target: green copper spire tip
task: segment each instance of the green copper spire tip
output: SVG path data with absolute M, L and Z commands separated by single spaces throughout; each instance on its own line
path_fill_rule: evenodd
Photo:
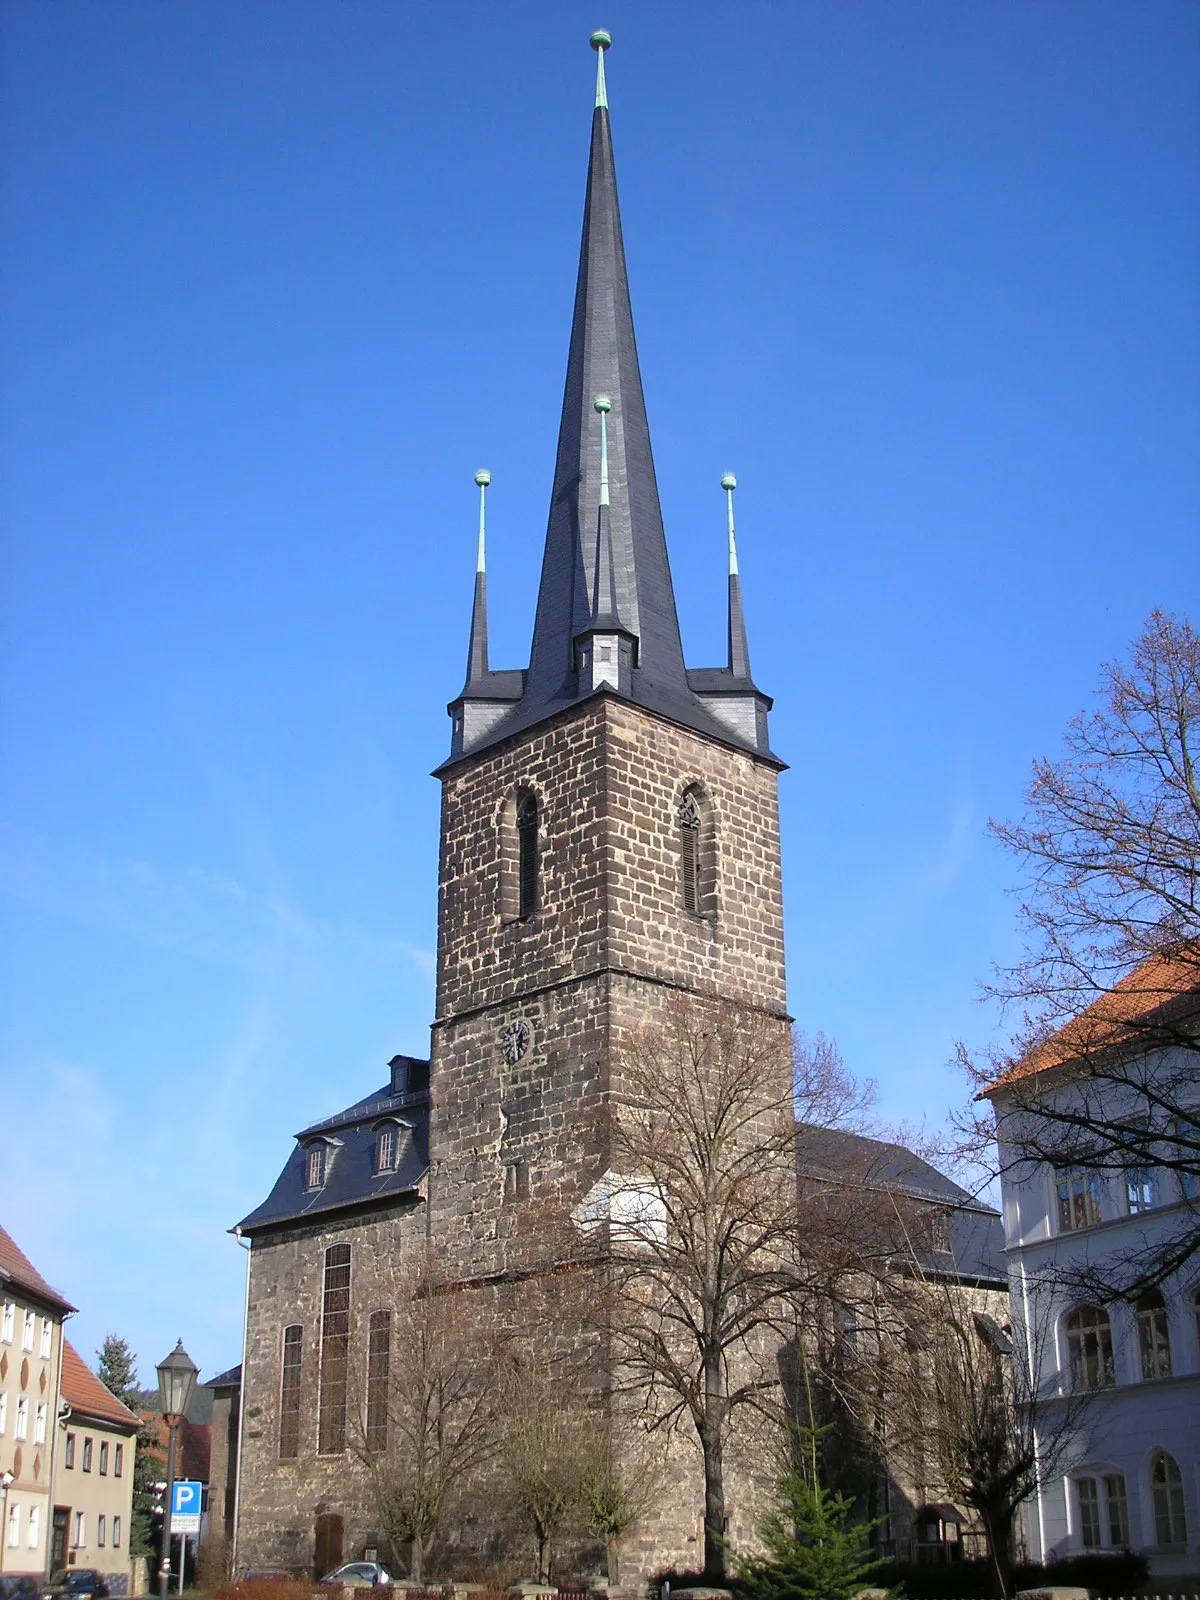
M 597 395 L 594 399 L 594 409 L 600 415 L 601 437 L 600 478 L 598 506 L 602 508 L 610 507 L 609 491 L 608 460 L 606 419 L 612 404 L 610 397 L 606 395 Z
M 729 576 L 737 576 L 739 571 L 736 546 L 733 507 L 733 494 L 737 481 L 733 473 L 727 472 L 722 475 L 720 482 L 727 495 L 727 517 Z
M 611 47 L 611 36 L 606 30 L 598 29 L 590 35 L 590 45 L 597 53 L 597 66 L 595 106 L 607 109 L 607 101 L 604 68 L 604 52 Z
M 476 573 L 482 573 L 486 570 L 485 555 L 485 499 L 486 489 L 491 481 L 490 471 L 481 468 L 474 474 L 474 481 L 480 490 Z

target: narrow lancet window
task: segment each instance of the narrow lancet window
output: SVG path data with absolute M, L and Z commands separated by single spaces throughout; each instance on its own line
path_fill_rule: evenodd
M 279 1456 L 281 1460 L 295 1460 L 299 1454 L 301 1409 L 301 1380 L 302 1328 L 299 1324 L 284 1328 L 281 1364 L 279 1431 Z
M 374 1452 L 386 1453 L 388 1429 L 388 1388 L 390 1361 L 392 1313 L 387 1310 L 379 1310 L 372 1313 L 369 1320 L 367 1386 L 365 1426 L 365 1439 L 367 1450 Z
M 700 915 L 701 817 L 695 794 L 689 791 L 684 796 L 679 807 L 678 817 L 683 908 L 691 915 Z
M 518 917 L 523 920 L 533 916 L 538 907 L 538 804 L 536 796 L 530 791 L 526 791 L 518 797 L 516 812 L 518 855 Z
M 350 1245 L 331 1245 L 325 1252 L 321 1338 L 321 1355 L 318 1430 L 318 1452 L 323 1455 L 342 1453 L 345 1447 L 349 1339 L 350 1275 Z

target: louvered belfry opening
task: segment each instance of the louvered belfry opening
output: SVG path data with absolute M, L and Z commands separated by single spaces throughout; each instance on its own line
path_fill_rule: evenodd
M 518 842 L 518 915 L 522 920 L 531 917 L 537 909 L 538 889 L 538 804 L 536 795 L 526 790 L 518 798 L 516 819 Z
M 701 834 L 702 820 L 695 792 L 687 791 L 679 804 L 678 817 L 682 895 L 684 908 L 689 914 L 699 916 L 701 911 Z

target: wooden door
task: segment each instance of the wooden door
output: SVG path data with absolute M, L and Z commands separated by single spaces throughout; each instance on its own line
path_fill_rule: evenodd
M 323 1513 L 315 1517 L 315 1553 L 314 1562 L 317 1578 L 321 1579 L 343 1562 L 343 1517 L 336 1513 Z
M 68 1533 L 70 1520 L 70 1508 L 57 1506 L 53 1510 L 50 1569 L 52 1574 L 66 1567 Z

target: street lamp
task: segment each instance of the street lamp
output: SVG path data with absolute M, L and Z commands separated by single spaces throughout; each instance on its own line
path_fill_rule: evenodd
M 163 1521 L 160 1548 L 160 1600 L 167 1600 L 170 1572 L 171 1530 L 171 1512 L 175 1471 L 176 1438 L 178 1426 L 190 1402 L 198 1371 L 178 1339 L 175 1349 L 156 1367 L 159 1389 L 160 1409 L 169 1431 L 166 1492 L 163 1510 Z

